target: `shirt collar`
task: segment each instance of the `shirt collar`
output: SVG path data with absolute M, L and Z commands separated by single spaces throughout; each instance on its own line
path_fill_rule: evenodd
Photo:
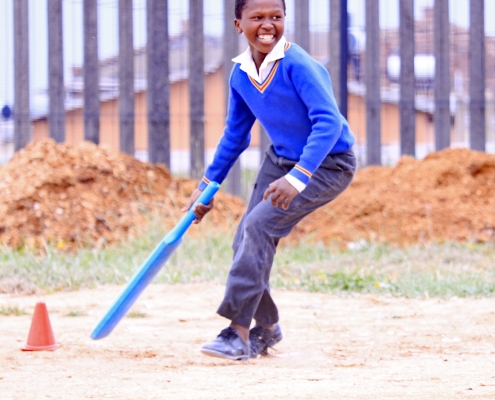
M 276 61 L 285 57 L 285 47 L 287 42 L 284 35 L 275 46 L 270 53 L 268 53 L 260 67 L 260 72 L 266 68 L 270 63 Z M 252 70 L 254 65 L 254 69 L 256 72 L 256 69 L 250 48 L 248 47 L 245 51 L 233 59 L 232 61 L 240 64 L 240 69 L 246 72 L 251 75 Z

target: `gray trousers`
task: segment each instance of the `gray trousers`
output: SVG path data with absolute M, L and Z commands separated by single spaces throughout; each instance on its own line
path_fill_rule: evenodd
M 351 184 L 356 168 L 356 160 L 352 149 L 346 152 L 327 156 L 304 190 L 295 196 L 287 210 L 272 205 L 271 201 L 263 201 L 263 195 L 269 184 L 287 174 L 295 164 L 295 162 L 276 155 L 271 146 L 267 151 L 257 177 L 248 207 L 238 227 L 233 244 L 234 256 L 226 287 L 224 298 L 216 313 L 244 327 L 249 328 L 253 318 L 259 325 L 268 326 L 277 323 L 279 319 L 278 310 L 270 294 L 269 278 L 277 246 L 281 238 L 287 236 L 298 222 L 313 211 L 335 199 Z

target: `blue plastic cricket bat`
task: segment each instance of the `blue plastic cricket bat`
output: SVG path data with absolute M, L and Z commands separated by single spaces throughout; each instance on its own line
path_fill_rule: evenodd
M 193 209 L 195 204 L 208 204 L 220 187 L 217 182 L 211 182 L 203 191 L 192 207 L 188 211 L 179 222 L 162 240 L 131 279 L 117 299 L 104 316 L 90 335 L 93 340 L 101 339 L 109 335 L 115 327 L 126 314 L 144 290 L 149 284 L 177 248 L 183 242 L 183 236 L 195 219 Z

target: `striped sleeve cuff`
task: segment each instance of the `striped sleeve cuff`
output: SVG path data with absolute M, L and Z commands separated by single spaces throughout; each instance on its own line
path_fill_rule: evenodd
M 312 173 L 310 172 L 306 169 L 302 167 L 298 164 L 296 164 L 290 172 L 289 170 L 289 174 L 301 182 L 305 185 L 307 185 L 312 177 Z
M 207 187 L 210 182 L 211 181 L 204 176 L 203 177 L 198 186 L 198 188 L 202 191 Z
M 287 174 L 286 176 L 285 174 L 285 179 L 300 193 L 305 189 L 307 185 L 302 182 L 298 179 L 291 175 Z

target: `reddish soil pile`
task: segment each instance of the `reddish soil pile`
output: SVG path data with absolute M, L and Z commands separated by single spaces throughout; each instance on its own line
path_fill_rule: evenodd
M 105 149 L 87 142 L 80 145 L 56 144 L 51 139 L 33 143 L 15 155 L 8 164 L 0 168 L 0 241 L 12 246 L 26 244 L 40 246 L 45 241 L 56 241 L 63 249 L 83 245 L 96 246 L 128 239 L 147 229 L 151 217 L 160 219 L 167 228 L 173 226 L 182 216 L 181 208 L 187 201 L 198 182 L 185 179 L 172 179 L 166 167 L 141 162 L 132 157 Z M 303 237 L 329 242 L 335 241 L 343 245 L 362 239 L 406 245 L 424 241 L 491 241 L 495 239 L 495 156 L 464 149 L 450 149 L 431 154 L 422 161 L 404 156 L 396 167 L 369 167 L 359 171 L 349 189 L 334 202 L 311 215 L 298 225 L 288 240 L 298 240 Z M 221 192 L 216 195 L 216 207 L 207 219 L 209 225 L 231 230 L 244 211 L 245 206 L 242 200 Z
M 303 234 L 325 242 L 336 241 L 342 243 L 348 243 L 362 238 L 370 240 L 406 245 L 426 241 L 493 241 L 495 237 L 495 155 L 472 151 L 467 149 L 448 149 L 443 151 L 431 154 L 423 160 L 416 160 L 410 157 L 402 157 L 397 167 L 368 167 L 358 172 L 353 183 L 345 193 L 334 202 L 311 215 L 298 226 L 296 234 Z
M 172 179 L 167 169 L 163 166 L 141 162 L 127 155 L 107 150 L 88 142 L 78 145 L 56 144 L 51 139 L 32 143 L 13 157 L 9 163 L 0 168 L 0 241 L 11 246 L 18 246 L 26 243 L 37 246 L 46 241 L 56 241 L 60 247 L 69 248 L 76 246 L 109 244 L 130 238 L 146 228 L 150 215 L 161 218 L 165 226 L 173 226 L 183 215 L 180 210 L 185 204 L 198 182 L 192 180 Z M 216 226 L 224 226 L 230 221 L 238 219 L 244 210 L 244 203 L 239 199 L 220 192 L 216 197 L 216 207 L 209 217 Z

